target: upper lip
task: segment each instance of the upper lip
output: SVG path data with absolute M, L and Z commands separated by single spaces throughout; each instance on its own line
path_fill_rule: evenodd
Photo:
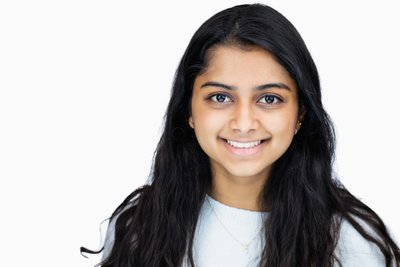
M 246 143 L 250 142 L 263 141 L 267 139 L 262 139 L 248 140 L 249 139 L 245 140 L 238 140 L 232 139 L 224 138 L 222 139 L 236 142 Z

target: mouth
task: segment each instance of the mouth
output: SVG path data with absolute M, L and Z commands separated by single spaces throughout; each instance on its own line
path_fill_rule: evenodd
M 223 143 L 226 149 L 232 153 L 239 156 L 251 156 L 258 153 L 261 150 L 265 143 L 266 143 L 271 139 L 266 139 L 250 141 L 246 142 L 241 142 L 220 138 Z
M 241 157 L 239 158 L 248 157 L 252 157 L 256 155 L 261 151 L 264 146 L 264 144 L 268 142 L 271 139 L 254 140 L 243 142 L 235 141 L 227 139 L 221 138 L 220 139 L 224 146 L 228 151 L 234 155 Z
M 244 142 L 235 141 L 226 139 L 221 139 L 230 145 L 231 146 L 235 148 L 242 149 L 250 149 L 256 147 L 264 142 L 266 139 L 252 141 Z

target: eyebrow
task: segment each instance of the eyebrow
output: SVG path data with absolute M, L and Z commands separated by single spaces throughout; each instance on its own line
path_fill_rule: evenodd
M 263 90 L 271 88 L 285 89 L 286 90 L 291 91 L 290 87 L 283 83 L 268 83 L 266 84 L 260 85 L 255 87 L 255 90 Z M 201 85 L 201 88 L 208 87 L 220 87 L 229 90 L 237 90 L 238 88 L 236 86 L 228 85 L 218 82 L 213 81 L 209 81 Z

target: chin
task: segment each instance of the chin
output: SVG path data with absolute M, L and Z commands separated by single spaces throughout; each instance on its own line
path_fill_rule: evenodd
M 231 169 L 232 170 L 227 169 L 227 172 L 231 175 L 237 177 L 244 177 L 242 178 L 249 177 L 254 177 L 262 174 L 263 172 L 264 174 L 265 169 L 257 170 L 253 166 L 253 168 L 249 166 L 249 167 L 242 168 L 238 169 L 239 168 Z

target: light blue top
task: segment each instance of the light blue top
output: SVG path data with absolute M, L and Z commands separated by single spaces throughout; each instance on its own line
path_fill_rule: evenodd
M 268 212 L 263 212 L 251 211 L 228 206 L 217 201 L 207 195 L 201 210 L 195 234 L 194 245 L 194 260 L 197 267 L 232 267 L 257 266 L 265 241 L 263 235 L 262 222 L 268 216 Z M 364 239 L 354 227 L 348 221 L 344 220 L 341 225 L 338 243 L 335 252 L 344 267 L 385 267 L 385 260 L 383 255 L 375 244 Z M 110 222 L 107 233 L 103 255 L 103 259 L 110 252 L 114 239 L 114 234 L 115 220 Z M 184 267 L 189 266 L 186 262 L 187 257 L 184 258 Z M 363 224 L 367 230 L 370 229 L 366 224 Z

